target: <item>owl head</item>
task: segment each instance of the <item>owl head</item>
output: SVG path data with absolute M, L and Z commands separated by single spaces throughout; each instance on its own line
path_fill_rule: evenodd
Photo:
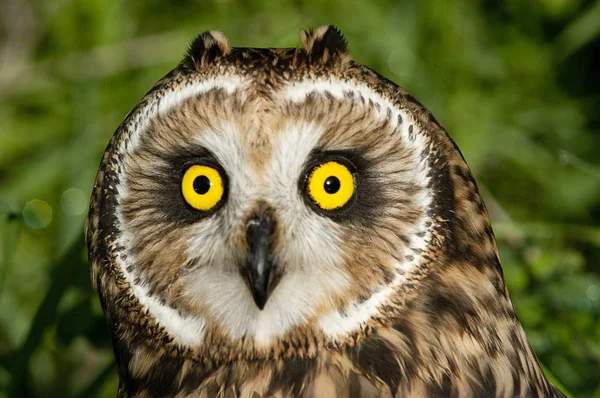
M 389 325 L 408 340 L 442 329 L 459 334 L 475 320 L 492 331 L 502 321 L 521 334 L 506 291 L 489 220 L 470 171 L 452 140 L 428 111 L 397 85 L 350 59 L 344 39 L 334 27 L 326 26 L 301 34 L 302 47 L 287 49 L 231 48 L 222 32 L 205 32 L 195 39 L 182 62 L 154 86 L 119 126 L 105 152 L 94 189 L 87 231 L 93 282 L 99 293 L 122 362 L 139 355 L 141 346 L 176 352 L 211 366 L 236 359 L 256 360 L 283 357 L 315 357 L 324 352 L 360 345 L 362 339 Z M 509 334 L 498 338 L 498 344 L 510 344 Z

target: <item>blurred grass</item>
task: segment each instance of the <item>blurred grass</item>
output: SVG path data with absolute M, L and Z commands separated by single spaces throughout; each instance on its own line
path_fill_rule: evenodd
M 90 287 L 82 231 L 89 196 L 100 157 L 114 129 L 145 92 L 178 61 L 190 40 L 199 32 L 210 29 L 224 30 L 234 46 L 298 46 L 298 30 L 332 22 L 344 31 L 354 58 L 402 85 L 433 111 L 459 144 L 480 185 L 493 220 L 511 296 L 535 351 L 551 376 L 576 397 L 600 397 L 600 107 L 600 2 L 579 0 L 491 1 L 304 1 L 160 1 L 133 2 L 94 0 L 5 0 L 0 3 L 0 309 L 0 397 L 114 397 L 117 380 L 107 332 L 99 305 Z

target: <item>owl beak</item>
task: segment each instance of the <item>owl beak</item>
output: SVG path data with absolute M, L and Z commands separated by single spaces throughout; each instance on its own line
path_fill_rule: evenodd
M 272 218 L 264 214 L 260 214 L 248 221 L 247 230 L 247 239 L 250 250 L 248 273 L 250 288 L 252 292 L 254 300 L 259 309 L 263 309 L 269 296 L 270 292 L 269 288 L 272 265 L 272 260 L 269 250 L 269 246 L 273 230 L 273 222 Z

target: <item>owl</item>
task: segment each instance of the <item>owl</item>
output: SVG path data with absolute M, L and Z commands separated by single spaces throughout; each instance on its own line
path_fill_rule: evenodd
M 545 377 L 516 316 L 506 288 L 492 228 L 475 181 L 457 146 L 428 110 L 400 87 L 368 68 L 352 61 L 342 35 L 333 25 L 302 32 L 300 48 L 232 48 L 223 34 L 214 30 L 197 36 L 181 63 L 156 84 L 118 127 L 104 153 L 95 184 L 86 228 L 93 284 L 98 292 L 112 338 L 120 379 L 117 397 L 514 397 L 563 396 Z

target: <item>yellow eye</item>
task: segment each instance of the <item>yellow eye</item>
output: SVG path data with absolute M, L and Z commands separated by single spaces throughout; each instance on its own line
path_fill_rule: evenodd
M 314 168 L 311 172 L 308 178 L 308 193 L 311 199 L 323 210 L 335 210 L 344 206 L 349 202 L 353 195 L 355 190 L 355 183 L 353 175 L 347 167 L 335 161 L 328 161 Z
M 201 165 L 194 165 L 186 170 L 181 183 L 181 188 L 182 194 L 186 202 L 195 209 L 203 211 L 207 211 L 215 207 L 222 199 L 224 192 L 223 180 L 218 170 L 212 167 Z

